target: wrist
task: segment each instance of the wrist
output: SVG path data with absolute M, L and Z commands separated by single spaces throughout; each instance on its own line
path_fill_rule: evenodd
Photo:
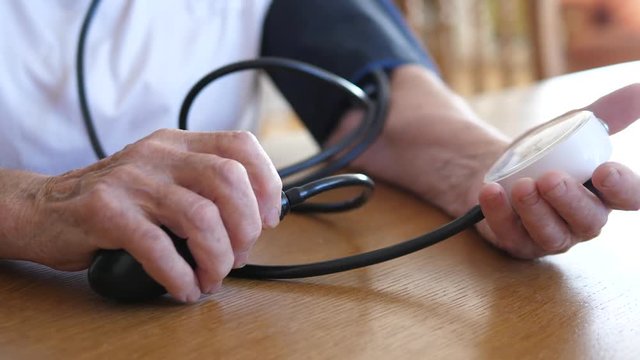
M 478 194 L 483 184 L 484 174 L 508 144 L 507 138 L 495 129 L 478 119 L 462 99 L 446 87 L 439 78 L 425 69 L 408 65 L 394 71 L 391 81 L 391 105 L 388 119 L 383 132 L 379 138 L 353 165 L 380 179 L 393 183 L 411 191 L 453 216 L 461 215 L 478 202 Z M 358 117 L 354 114 L 349 114 L 341 125 L 342 134 L 356 125 Z
M 0 259 L 28 259 L 27 244 L 34 235 L 35 213 L 38 192 L 47 177 L 38 174 L 15 170 L 0 169 Z

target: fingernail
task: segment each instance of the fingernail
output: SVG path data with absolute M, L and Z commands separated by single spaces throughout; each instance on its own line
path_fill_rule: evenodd
M 269 228 L 273 228 L 277 226 L 280 220 L 280 208 L 272 208 L 268 213 L 265 218 L 265 223 L 264 225 Z
M 620 174 L 618 170 L 614 168 L 610 168 L 609 172 L 603 182 L 603 186 L 610 188 L 611 187 L 615 187 L 617 184 L 619 180 L 620 176 Z
M 187 294 L 185 301 L 185 302 L 189 303 L 193 303 L 199 300 L 201 293 L 200 289 L 196 287 L 197 288 L 193 288 L 189 294 Z
M 545 249 L 545 250 L 549 251 L 553 251 L 555 252 L 563 250 L 567 245 L 567 238 L 559 237 L 555 237 L 549 241 Z
M 220 281 L 209 286 L 207 289 L 206 289 L 202 291 L 206 294 L 210 294 L 214 293 L 220 289 L 222 285 L 222 284 Z
M 498 201 L 502 199 L 503 195 L 503 194 L 500 188 L 496 186 L 495 188 L 491 189 L 491 191 L 488 197 L 488 200 L 493 201 Z
M 240 268 L 246 265 L 248 259 L 249 253 L 248 251 L 244 252 L 237 253 L 235 257 L 234 268 Z

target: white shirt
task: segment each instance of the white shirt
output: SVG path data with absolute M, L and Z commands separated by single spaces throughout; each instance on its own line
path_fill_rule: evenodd
M 182 99 L 193 84 L 206 73 L 229 62 L 256 57 L 259 53 L 261 29 L 270 0 L 106 0 L 101 2 L 90 28 L 85 51 L 85 78 L 89 103 L 98 135 L 106 152 L 110 154 L 160 128 L 176 128 Z M 2 0 L 0 4 L 0 161 L 0 167 L 30 170 L 48 174 L 56 174 L 96 162 L 80 113 L 75 74 L 75 59 L 78 33 L 90 1 L 66 0 Z M 256 73 L 244 72 L 218 81 L 201 93 L 193 106 L 189 120 L 189 129 L 196 130 L 252 129 L 255 120 Z

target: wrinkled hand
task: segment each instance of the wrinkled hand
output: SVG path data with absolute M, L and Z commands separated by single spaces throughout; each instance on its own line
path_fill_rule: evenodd
M 281 181 L 272 163 L 253 135 L 243 132 L 197 133 L 174 130 L 160 130 L 92 166 L 47 179 L 38 193 L 31 228 L 39 231 L 25 238 L 32 243 L 27 247 L 37 252 L 26 257 L 57 269 L 75 270 L 87 267 L 97 249 L 125 249 L 141 263 L 148 274 L 165 287 L 172 296 L 181 301 L 195 302 L 201 294 L 215 291 L 232 268 L 242 265 L 263 227 L 275 227 L 279 221 Z M 166 226 L 179 236 L 188 239 L 187 244 L 197 263 L 195 273 L 177 252 L 161 226 Z
M 514 184 L 511 195 L 511 203 L 502 187 L 495 183 L 483 185 L 478 199 L 487 220 L 479 225 L 479 230 L 490 242 L 514 256 L 521 258 L 536 258 L 544 255 L 564 252 L 577 243 L 596 237 L 606 222 L 609 212 L 613 209 L 628 210 L 638 210 L 640 206 L 640 177 L 628 168 L 620 164 L 609 162 L 597 167 L 592 176 L 592 182 L 598 192 L 597 197 L 574 179 L 561 172 L 550 172 L 535 180 L 529 178 L 521 179 Z M 608 123 L 610 134 L 620 131 L 640 117 L 640 83 L 621 89 L 602 98 L 586 108 Z

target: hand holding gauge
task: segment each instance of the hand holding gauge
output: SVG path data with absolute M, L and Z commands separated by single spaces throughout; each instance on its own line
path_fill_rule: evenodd
M 514 141 L 487 173 L 486 180 L 497 182 L 509 191 L 515 182 L 524 177 L 536 178 L 554 169 L 563 168 L 573 177 L 581 181 L 587 181 L 596 168 L 610 157 L 611 149 L 607 125 L 590 111 L 573 111 L 532 129 Z M 332 273 L 374 264 L 401 256 L 421 249 L 439 242 L 480 221 L 483 215 L 477 205 L 465 215 L 428 234 L 385 248 L 343 258 L 316 263 L 284 266 L 249 265 L 242 269 L 235 269 L 230 276 L 267 279 L 306 277 Z M 89 271 L 89 278 L 94 290 L 106 297 L 129 301 L 138 301 L 152 298 L 164 294 L 164 289 L 147 276 L 137 262 L 123 250 L 102 253 L 94 262 Z M 171 236 L 182 257 L 190 259 L 191 255 L 184 245 L 184 240 Z
M 502 186 L 510 196 L 513 184 L 519 179 L 527 177 L 536 179 L 549 171 L 561 169 L 577 180 L 583 183 L 588 182 L 594 170 L 601 164 L 608 160 L 611 154 L 611 143 L 609 137 L 607 124 L 590 112 L 584 110 L 571 112 L 531 129 L 516 139 L 493 165 L 485 177 L 485 182 L 496 182 Z
M 618 90 L 598 100 L 581 111 L 571 112 L 531 130 L 514 141 L 485 176 L 487 183 L 480 191 L 479 200 L 487 220 L 477 226 L 480 232 L 493 244 L 516 257 L 529 259 L 565 251 L 578 242 L 594 238 L 607 221 L 608 214 L 612 209 L 637 210 L 640 205 L 640 179 L 627 166 L 607 161 L 611 151 L 608 136 L 624 129 L 640 117 L 640 104 L 637 100 L 640 90 L 640 85 L 636 84 Z M 586 189 L 596 191 L 597 196 Z
M 62 270 L 81 270 L 94 260 L 88 274 L 95 290 L 113 298 L 137 300 L 164 292 L 166 287 L 178 300 L 195 302 L 202 292 L 214 292 L 231 267 L 245 263 L 248 252 L 263 226 L 276 226 L 279 206 L 300 200 L 312 180 L 306 176 L 286 185 L 299 190 L 281 196 L 282 182 L 259 143 L 249 134 L 196 132 L 164 130 L 150 135 L 106 160 L 57 176 L 2 169 L 3 212 L 0 238 L 3 258 L 33 261 Z M 349 113 L 340 119 L 334 141 L 320 153 L 281 170 L 280 178 L 311 168 L 313 179 L 326 177 L 355 160 L 352 165 L 415 194 L 453 216 L 463 216 L 430 233 L 385 248 L 343 258 L 310 264 L 275 266 L 248 265 L 232 275 L 259 278 L 289 278 L 321 275 L 371 265 L 423 249 L 458 233 L 487 217 L 477 228 L 492 230 L 483 235 L 515 256 L 532 258 L 566 250 L 576 242 L 595 237 L 612 209 L 637 209 L 640 205 L 640 178 L 622 164 L 606 163 L 593 170 L 592 182 L 599 196 L 590 192 L 572 175 L 551 170 L 534 179 L 517 171 L 536 166 L 538 155 L 563 142 L 564 136 L 554 137 L 588 125 L 568 120 L 559 130 L 548 126 L 532 132 L 534 139 L 516 143 L 494 168 L 489 179 L 502 181 L 502 175 L 526 176 L 513 182 L 507 197 L 501 185 L 482 181 L 491 162 L 508 146 L 505 139 L 483 125 L 431 70 L 416 64 L 403 64 L 393 69 L 374 68 L 364 82 L 366 90 L 321 69 L 283 58 L 265 58 L 228 65 L 207 75 L 182 104 L 191 103 L 198 91 L 213 80 L 232 72 L 260 68 L 288 70 L 314 76 L 345 91 Z M 608 96 L 587 108 L 606 122 L 612 135 L 640 117 L 640 84 Z M 91 118 L 91 92 L 86 92 L 83 57 L 89 24 L 98 2 L 93 0 L 83 24 L 76 51 L 76 77 L 82 117 L 89 141 L 99 159 L 105 156 Z M 334 210 L 360 201 L 348 201 L 335 204 L 302 204 L 297 210 Z M 126 285 L 137 291 L 145 288 L 136 281 L 146 276 L 145 270 L 159 281 L 154 290 L 127 293 Z M 180 111 L 179 127 L 186 129 L 186 112 Z M 313 189 L 322 190 L 335 179 L 329 179 Z M 365 177 L 356 176 L 351 179 L 369 185 Z M 317 96 L 315 92 L 301 94 L 306 98 Z M 550 245 L 550 238 L 562 241 Z

